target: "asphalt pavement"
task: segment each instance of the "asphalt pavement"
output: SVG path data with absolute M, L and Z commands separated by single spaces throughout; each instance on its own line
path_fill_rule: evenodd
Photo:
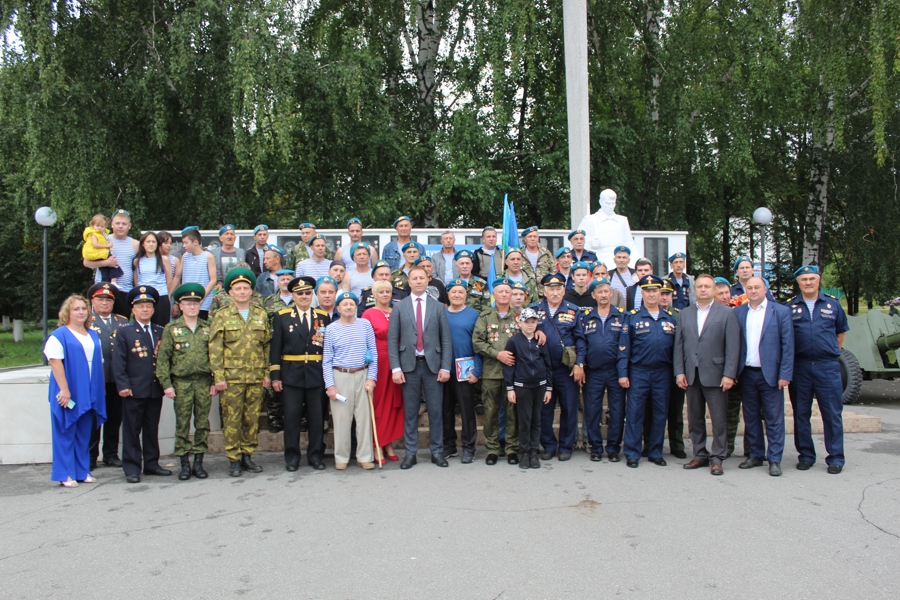
M 229 478 L 224 455 L 208 456 L 209 480 L 180 482 L 174 477 L 147 477 L 139 484 L 126 484 L 120 469 L 102 468 L 94 472 L 100 481 L 68 491 L 49 481 L 49 465 L 0 467 L 0 577 L 3 598 L 228 598 L 232 597 L 493 599 L 534 598 L 822 598 L 900 598 L 900 406 L 893 382 L 871 382 L 855 411 L 883 418 L 883 433 L 846 435 L 847 466 L 841 475 L 826 474 L 822 436 L 815 436 L 820 458 L 811 471 L 798 472 L 790 435 L 781 478 L 770 477 L 765 467 L 740 472 L 738 456 L 725 461 L 725 476 L 713 478 L 707 470 L 687 471 L 669 454 L 666 468 L 643 461 L 637 470 L 608 462 L 594 463 L 581 451 L 568 462 L 546 461 L 540 470 L 523 470 L 503 463 L 487 467 L 481 447 L 475 464 L 462 465 L 456 457 L 446 469 L 436 468 L 421 451 L 419 464 L 407 472 L 392 462 L 381 471 L 363 471 L 352 464 L 347 471 L 314 471 L 305 465 L 296 473 L 285 472 L 280 454 L 257 455 L 266 472 Z M 162 464 L 175 469 L 176 457 L 167 457 Z

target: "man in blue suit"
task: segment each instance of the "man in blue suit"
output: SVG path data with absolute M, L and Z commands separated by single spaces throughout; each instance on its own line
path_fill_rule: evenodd
M 738 374 L 742 396 L 745 433 L 750 452 L 749 457 L 738 466 L 741 470 L 761 466 L 765 457 L 769 463 L 769 474 L 776 477 L 782 474 L 781 463 L 785 442 L 784 388 L 789 385 L 793 375 L 794 351 L 794 339 L 790 308 L 767 300 L 765 283 L 761 278 L 753 276 L 744 285 L 749 302 L 736 308 L 735 312 L 742 334 Z M 765 419 L 765 436 L 764 440 L 761 419 Z M 765 440 L 768 439 L 768 453 Z

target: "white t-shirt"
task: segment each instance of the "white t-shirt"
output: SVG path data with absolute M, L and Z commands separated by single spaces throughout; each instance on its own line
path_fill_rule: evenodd
M 53 359 L 65 360 L 65 350 L 63 344 L 54 336 L 49 336 L 45 344 L 44 353 L 48 360 Z M 81 334 L 69 329 L 69 330 L 83 346 L 89 370 L 90 375 L 92 371 L 92 362 L 95 345 L 93 340 L 89 333 Z

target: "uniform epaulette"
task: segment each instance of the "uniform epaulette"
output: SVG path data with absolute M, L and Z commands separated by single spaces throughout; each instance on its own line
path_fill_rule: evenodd
M 672 310 L 668 309 L 670 310 L 666 310 L 666 313 L 671 316 L 673 315 L 673 314 Z
M 625 311 L 626 310 L 620 307 L 616 307 L 619 313 L 624 313 Z
M 370 291 L 372 290 L 372 286 L 369 286 L 362 289 L 362 292 Z
M 833 299 L 838 300 L 836 297 L 826 293 L 824 293 L 822 294 Z
M 634 309 L 630 311 L 630 314 L 635 315 L 633 314 L 637 314 L 638 311 L 635 309 Z
M 292 312 L 294 308 L 290 307 L 286 307 L 288 308 L 279 309 L 278 314 L 288 314 Z
M 315 313 L 320 314 L 324 316 L 328 316 L 328 313 L 318 308 L 314 309 Z

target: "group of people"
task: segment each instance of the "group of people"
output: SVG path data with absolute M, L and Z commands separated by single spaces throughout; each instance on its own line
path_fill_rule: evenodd
M 473 463 L 476 451 L 476 413 L 482 412 L 487 465 L 495 465 L 501 456 L 521 468 L 539 468 L 542 460 L 569 461 L 579 439 L 578 412 L 583 409 L 583 443 L 592 461 L 608 460 L 638 467 L 642 457 L 662 467 L 666 432 L 672 456 L 685 459 L 683 418 L 685 397 L 693 456 L 683 467 L 723 474 L 723 461 L 732 453 L 740 412 L 745 424 L 744 470 L 768 463 L 769 475 L 780 476 L 785 436 L 784 387 L 790 387 L 799 470 L 807 470 L 817 461 L 810 424 L 813 395 L 823 416 L 828 473 L 840 473 L 844 464 L 839 354 L 848 322 L 837 300 L 820 292 L 818 268 L 804 265 L 796 273 L 800 294 L 781 306 L 745 256 L 735 262 L 736 283 L 706 275 L 688 276 L 683 252 L 669 257 L 671 272 L 659 277 L 645 257 L 631 265 L 631 249 L 616 246 L 612 272 L 585 248 L 585 231 L 570 232 L 570 245 L 553 254 L 540 244 L 537 226 L 522 231 L 525 247 L 502 250 L 493 227 L 484 228 L 482 248 L 457 251 L 452 231 L 441 234 L 442 249 L 429 257 L 411 237 L 410 219 L 404 215 L 393 223 L 399 237 L 380 253 L 363 241 L 360 220 L 349 220 L 350 252 L 328 258 L 324 239 L 310 222 L 301 225 L 302 240 L 288 252 L 267 243 L 267 226 L 254 229 L 255 247 L 245 251 L 234 247 L 234 226 L 222 227 L 219 248 L 204 251 L 196 226 L 182 230 L 183 256 L 171 255 L 171 238 L 147 232 L 138 240 L 128 237 L 131 217 L 123 209 L 113 214 L 109 257 L 84 258 L 84 266 L 96 268 L 98 280 L 85 296 L 71 295 L 60 310 L 60 325 L 44 346 L 52 370 L 53 479 L 68 487 L 92 481 L 102 442 L 102 463 L 122 467 L 128 482 L 139 482 L 142 475 L 172 475 L 159 464 L 158 426 L 163 396 L 172 399 L 175 413 L 175 453 L 181 460 L 179 479 L 204 478 L 212 398 L 218 394 L 229 475 L 263 471 L 252 458 L 258 447 L 258 418 L 265 400 L 271 430 L 284 432 L 284 468 L 295 472 L 301 465 L 301 430 L 308 430 L 307 464 L 324 470 L 324 432 L 332 421 L 335 469 L 345 470 L 353 457 L 363 470 L 394 460 L 405 470 L 417 464 L 420 412 L 428 412 L 430 461 L 442 468 L 462 451 L 461 463 Z M 131 262 L 131 272 L 100 272 Z M 711 443 L 707 445 L 706 410 L 713 426 Z M 402 437 L 404 456 L 396 455 L 393 444 Z M 121 424 L 123 457 L 117 456 Z

